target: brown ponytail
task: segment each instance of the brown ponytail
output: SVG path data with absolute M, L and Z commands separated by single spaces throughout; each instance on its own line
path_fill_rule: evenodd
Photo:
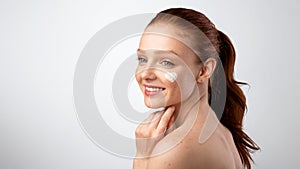
M 242 126 L 243 119 L 246 108 L 247 108 L 246 103 L 246 98 L 241 88 L 237 85 L 246 85 L 246 83 L 236 81 L 233 76 L 234 71 L 235 57 L 235 51 L 233 46 L 229 38 L 222 32 L 218 30 L 220 45 L 220 58 L 222 62 L 225 73 L 227 86 L 227 91 L 225 107 L 220 122 L 225 126 L 231 131 L 236 146 L 243 163 L 248 169 L 251 169 L 250 159 L 252 162 L 253 160 L 249 153 L 260 149 L 250 137 L 243 131 Z
M 211 104 L 211 106 L 215 111 L 222 124 L 230 130 L 242 161 L 243 165 L 249 169 L 251 169 L 251 164 L 249 163 L 253 160 L 250 153 L 260 149 L 255 143 L 243 130 L 242 126 L 244 114 L 247 107 L 246 104 L 246 98 L 239 85 L 245 85 L 248 83 L 239 82 L 234 79 L 234 67 L 236 54 L 233 46 L 229 38 L 222 32 L 217 30 L 212 22 L 203 14 L 195 10 L 182 8 L 171 8 L 161 12 L 150 22 L 148 26 L 157 23 L 163 23 L 172 24 L 180 28 L 180 34 L 192 40 L 194 45 L 198 45 L 194 47 L 197 51 L 196 55 L 199 56 L 202 61 L 210 57 L 214 57 L 216 56 L 214 52 L 216 51 L 219 58 L 213 77 L 211 77 L 208 91 L 210 95 L 209 99 L 209 103 L 218 103 L 215 105 Z M 181 21 L 183 19 L 187 21 L 195 26 L 201 30 L 209 41 L 209 43 L 204 39 L 197 38 L 193 31 L 194 29 L 189 27 L 186 23 Z M 224 93 L 222 89 L 218 91 L 212 91 L 211 85 L 216 86 L 220 88 L 224 87 Z M 219 81 L 226 81 L 226 86 L 218 85 L 223 83 Z M 220 73 L 225 73 L 225 79 Z M 224 99 L 220 96 L 227 96 Z M 171 15 L 164 15 L 169 14 Z

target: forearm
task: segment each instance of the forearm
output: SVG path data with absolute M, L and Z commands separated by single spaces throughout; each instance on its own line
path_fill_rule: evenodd
M 148 158 L 135 158 L 133 161 L 133 169 L 147 169 L 148 161 L 149 161 Z

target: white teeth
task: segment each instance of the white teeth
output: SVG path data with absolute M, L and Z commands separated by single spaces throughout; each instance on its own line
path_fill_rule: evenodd
M 164 89 L 162 88 L 155 88 L 145 87 L 147 91 L 152 92 L 162 91 Z

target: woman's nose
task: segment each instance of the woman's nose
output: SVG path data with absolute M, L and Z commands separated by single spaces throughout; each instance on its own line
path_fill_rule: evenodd
M 156 79 L 156 77 L 155 70 L 152 68 L 148 68 L 144 70 L 141 72 L 141 78 L 144 80 L 152 80 Z

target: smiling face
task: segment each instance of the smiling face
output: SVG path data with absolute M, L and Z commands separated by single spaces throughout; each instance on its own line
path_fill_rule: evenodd
M 196 77 L 199 72 L 200 68 L 196 57 L 192 51 L 182 43 L 175 39 L 170 37 L 152 33 L 144 33 L 140 41 L 139 48 L 137 52 L 138 58 L 138 65 L 136 71 L 136 79 L 144 95 L 144 101 L 147 107 L 152 108 L 168 107 L 169 106 L 179 104 L 183 101 L 189 98 L 196 86 Z

